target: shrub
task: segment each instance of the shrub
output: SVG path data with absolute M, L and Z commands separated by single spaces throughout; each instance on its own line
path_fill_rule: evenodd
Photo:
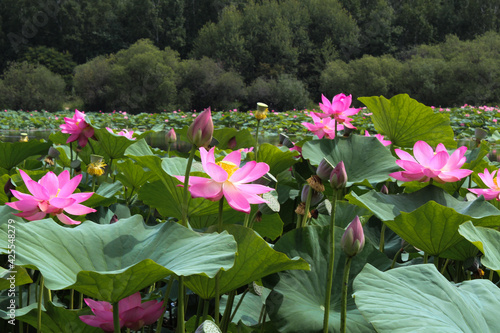
M 107 109 L 106 105 L 107 101 L 107 95 L 110 88 L 109 86 L 112 66 L 109 60 L 103 56 L 99 56 L 84 64 L 80 65 L 75 68 L 74 81 L 75 94 L 80 97 L 83 101 L 86 109 L 91 110 Z
M 6 70 L 3 75 L 3 81 L 0 87 L 0 95 L 1 103 L 4 108 L 32 110 L 40 110 L 44 109 L 53 111 L 60 110 L 65 97 L 65 83 L 62 77 L 52 72 L 44 66 L 31 64 L 27 62 L 12 63 Z

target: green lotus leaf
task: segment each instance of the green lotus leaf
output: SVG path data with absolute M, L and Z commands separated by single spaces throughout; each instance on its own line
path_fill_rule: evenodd
M 162 159 L 154 155 L 150 148 L 144 140 L 141 140 L 127 148 L 126 155 L 134 160 L 140 165 L 149 169 L 160 179 L 150 183 L 144 184 L 139 192 L 139 198 L 152 207 L 157 208 L 161 215 L 167 217 L 171 217 L 182 218 L 182 210 L 184 189 L 180 186 L 181 182 L 166 172 L 178 169 L 178 164 L 183 162 L 171 162 L 180 158 L 170 159 Z M 204 215 L 218 212 L 218 203 L 207 200 L 203 198 L 196 198 L 194 199 L 190 197 L 188 203 L 188 216 Z M 184 175 L 184 169 L 180 175 Z M 176 164 L 172 168 L 172 163 Z
M 219 129 L 214 131 L 213 137 L 218 141 L 217 147 L 220 149 L 228 149 L 228 143 L 230 139 L 234 138 L 236 141 L 236 146 L 231 149 L 238 150 L 236 149 L 251 147 L 255 145 L 255 139 L 248 129 L 241 130 L 237 130 L 234 128 L 225 128 Z
M 135 164 L 130 158 L 115 164 L 117 170 L 116 179 L 120 181 L 124 185 L 131 188 L 138 189 L 145 183 L 149 180 L 155 179 L 156 177 L 152 171 L 146 171 L 142 166 Z
M 229 225 L 224 228 L 232 235 L 233 235 L 238 245 L 238 253 L 233 267 L 226 271 L 221 271 L 219 278 L 219 288 L 221 294 L 223 294 L 266 276 L 284 270 L 309 270 L 309 265 L 303 259 L 295 257 L 291 259 L 284 254 L 273 250 L 267 242 L 259 236 L 251 229 L 236 225 Z M 186 286 L 204 299 L 209 299 L 215 297 L 215 280 L 200 276 L 190 276 L 185 279 Z
M 31 278 L 27 272 L 23 267 L 15 266 L 11 269 L 6 269 L 0 266 L 0 290 L 9 289 L 13 281 L 16 287 L 17 286 L 28 284 L 33 282 Z
M 440 255 L 440 257 L 449 259 L 453 260 L 464 261 L 470 258 L 477 256 L 478 252 L 478 248 L 466 239 L 462 238 L 458 243 L 443 251 Z
M 93 195 L 89 199 L 82 203 L 83 204 L 89 207 L 93 207 L 93 208 L 97 207 L 102 206 L 106 207 L 116 202 L 117 200 L 116 193 L 121 190 L 122 190 L 123 186 L 119 181 L 112 183 L 105 183 L 101 184 Z
M 280 332 L 321 332 L 323 325 L 325 292 L 327 273 L 329 248 L 328 244 L 329 234 L 329 227 L 310 226 L 291 231 L 281 237 L 275 245 L 274 249 L 285 253 L 290 257 L 302 257 L 311 265 L 311 271 L 294 270 L 281 272 L 263 279 L 264 285 L 272 290 L 266 301 L 266 308 L 273 323 Z M 363 251 L 353 258 L 350 273 L 350 280 L 348 294 L 347 321 L 347 332 L 374 332 L 374 330 L 357 309 L 350 295 L 351 291 L 351 283 L 354 277 L 359 273 L 367 261 L 383 269 L 387 269 L 391 263 L 387 257 L 367 243 Z M 345 257 L 340 247 L 340 242 L 344 229 L 336 227 L 335 238 L 336 245 L 335 249 L 334 276 L 331 301 L 329 327 L 329 331 L 339 332 L 340 320 L 340 297 Z
M 256 326 L 259 322 L 259 318 L 261 315 L 263 304 L 261 296 L 249 292 L 244 296 L 243 300 L 241 300 L 242 295 L 237 295 L 234 300 L 232 310 L 232 315 L 237 305 L 241 301 L 241 303 L 232 321 L 232 322 L 236 324 L 240 321 L 245 325 L 250 326 Z M 220 303 L 220 310 L 222 314 L 227 304 L 227 296 L 222 296 Z
M 297 162 L 296 156 L 298 156 L 298 152 L 288 150 L 288 147 L 283 150 L 275 146 L 268 143 L 264 143 L 259 146 L 258 157 L 258 162 L 264 162 L 268 164 L 270 168 L 269 172 L 273 175 L 276 175 L 285 170 L 289 168 Z
M 429 201 L 433 201 L 443 206 L 451 208 L 461 214 L 469 217 L 469 220 L 474 220 L 486 218 L 497 219 L 500 214 L 500 210 L 488 203 L 481 197 L 473 201 L 466 202 L 455 198 L 447 193 L 442 189 L 432 185 L 429 185 L 418 191 L 407 194 L 403 194 L 387 195 L 379 192 L 373 191 L 368 192 L 360 196 L 353 192 L 347 195 L 346 197 L 350 203 L 364 207 L 368 209 L 382 221 L 392 221 L 403 212 L 409 213 L 417 209 Z
M 474 226 L 471 222 L 466 222 L 459 227 L 459 233 L 478 248 L 484 255 L 481 260 L 481 263 L 486 267 L 500 274 L 500 255 L 498 249 L 498 244 L 500 244 L 500 232 L 494 229 Z
M 45 142 L 42 140 L 31 140 L 27 142 L 4 142 L 0 141 L 0 168 L 4 169 L 9 170 L 17 165 L 23 161 L 27 158 L 31 156 L 38 155 L 45 155 L 48 153 L 48 149 L 53 145 L 49 142 Z
M 17 265 L 24 266 L 37 267 L 44 276 L 47 288 L 56 290 L 72 288 L 92 297 L 111 302 L 115 302 L 171 274 L 186 276 L 198 274 L 212 277 L 222 268 L 226 270 L 233 266 L 236 249 L 234 238 L 226 233 L 201 235 L 175 223 L 164 223 L 153 227 L 145 225 L 141 216 L 136 215 L 112 224 L 102 225 L 87 221 L 74 228 L 61 227 L 51 219 L 47 219 L 25 223 L 16 223 L 16 235 Z M 0 246 L 6 249 L 7 230 L 5 222 L 0 229 Z M 0 219 L 8 219 L 10 214 L 3 214 Z
M 89 314 L 88 309 L 84 310 L 70 310 L 60 307 L 55 306 L 52 302 L 48 302 L 47 307 L 41 314 L 42 322 L 41 331 L 45 333 L 98 333 L 103 331 L 99 328 L 87 325 L 78 316 Z M 15 319 L 19 321 L 24 322 L 36 328 L 38 324 L 38 316 L 37 303 L 34 303 L 29 306 L 20 309 L 16 309 L 16 315 Z M 2 313 L 0 311 L 1 317 L 8 320 L 7 313 Z
M 432 146 L 436 146 L 441 143 L 450 148 L 455 148 L 457 144 L 454 138 L 454 133 L 447 117 L 441 114 L 437 114 L 433 112 L 432 108 L 424 105 L 411 98 L 406 94 L 400 94 L 393 97 L 389 100 L 382 96 L 378 97 L 360 97 L 359 99 L 373 114 L 371 117 L 376 130 L 381 134 L 385 135 L 394 145 L 402 147 L 413 147 L 416 142 L 420 140 L 425 141 Z
M 354 299 L 359 310 L 378 332 L 397 333 L 416 332 L 421 331 L 451 333 L 460 332 L 468 333 L 487 332 L 500 332 L 500 323 L 497 310 L 500 306 L 500 289 L 488 280 L 477 279 L 456 285 L 450 282 L 438 272 L 434 265 L 416 265 L 393 269 L 383 273 L 371 265 L 367 265 L 354 281 Z
M 347 186 L 367 180 L 371 183 L 377 183 L 389 179 L 389 173 L 398 171 L 399 167 L 395 163 L 396 159 L 392 155 L 389 149 L 383 146 L 377 138 L 373 137 L 367 137 L 356 135 L 352 135 L 347 138 L 337 138 L 334 140 L 325 139 L 308 141 L 302 148 L 302 154 L 305 158 L 310 160 L 311 164 L 318 165 L 324 157 L 334 166 L 343 160 L 348 178 Z

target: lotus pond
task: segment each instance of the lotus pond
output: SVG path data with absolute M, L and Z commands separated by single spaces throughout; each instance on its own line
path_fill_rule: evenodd
M 324 96 L 318 110 L 271 112 L 261 103 L 254 112 L 214 111 L 129 115 L 125 112 L 103 113 L 24 111 L 5 110 L 0 115 L 1 138 L 0 149 L 0 217 L 0 305 L 0 332 L 415 332 L 424 329 L 430 332 L 499 332 L 500 282 L 500 189 L 495 145 L 500 141 L 499 108 L 465 106 L 453 109 L 430 108 L 406 96 L 358 98 L 367 108 L 351 108 L 351 97 L 340 94 L 330 100 Z

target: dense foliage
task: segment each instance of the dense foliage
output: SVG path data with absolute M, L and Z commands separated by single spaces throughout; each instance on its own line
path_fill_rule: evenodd
M 440 1 L 418 0 L 410 2 L 387 0 L 287 0 L 283 1 L 223 0 L 199 1 L 175 0 L 75 1 L 19 1 L 5 0 L 0 3 L 0 70 L 5 71 L 10 61 L 24 61 L 45 66 L 65 78 L 68 94 L 72 85 L 70 75 L 77 64 L 86 68 L 77 67 L 75 78 L 76 98 L 82 100 L 87 109 L 102 110 L 124 107 L 129 112 L 160 111 L 169 106 L 197 109 L 208 104 L 218 108 L 242 107 L 247 109 L 262 96 L 268 95 L 268 104 L 280 110 L 307 105 L 311 96 L 318 96 L 325 91 L 332 93 L 351 91 L 354 95 L 379 94 L 390 95 L 405 92 L 426 103 L 458 106 L 464 102 L 477 105 L 498 102 L 498 74 L 487 70 L 498 67 L 495 57 L 499 38 L 492 33 L 473 43 L 474 38 L 499 29 L 499 7 L 497 1 Z M 210 88 L 205 90 L 188 81 L 193 77 L 210 83 Z M 123 53 L 145 52 L 142 60 L 132 56 L 123 58 Z M 145 87 L 144 75 L 155 85 L 151 89 Z M 141 42 L 142 49 L 134 43 L 144 38 L 151 42 Z M 295 102 L 285 101 L 287 96 L 295 96 Z M 167 52 L 167 59 L 159 59 L 161 52 Z M 283 85 L 289 91 L 279 97 Z M 134 66 L 142 67 L 138 73 L 132 73 Z M 468 85 L 460 93 L 462 82 Z M 84 82 L 97 77 L 97 82 Z M 3 105 L 12 108 L 16 105 Z

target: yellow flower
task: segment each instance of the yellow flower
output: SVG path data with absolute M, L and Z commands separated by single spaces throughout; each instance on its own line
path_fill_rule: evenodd
M 21 136 L 19 141 L 22 142 L 28 142 L 29 138 L 28 139 L 28 134 L 26 133 L 21 133 Z
M 87 170 L 87 173 L 94 176 L 99 176 L 103 175 L 105 171 L 104 168 L 106 165 L 102 160 L 94 163 L 89 163 Z

